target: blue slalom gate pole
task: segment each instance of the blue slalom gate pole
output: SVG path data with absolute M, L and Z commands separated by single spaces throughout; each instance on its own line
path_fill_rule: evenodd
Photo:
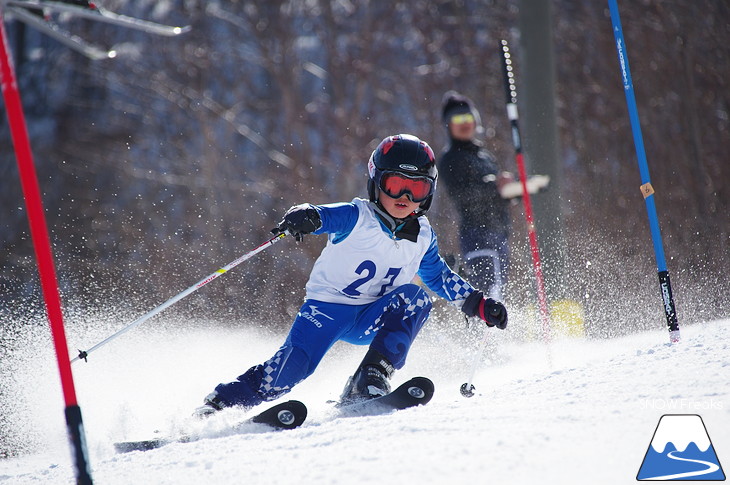
M 678 342 L 680 338 L 679 328 L 669 275 L 667 268 L 660 229 L 656 212 L 654 197 L 654 190 L 651 184 L 649 172 L 630 70 L 627 52 L 617 4 L 617 0 L 608 0 L 609 7 L 621 71 L 637 157 L 640 171 L 642 184 L 640 188 L 645 200 L 650 226 L 651 235 L 654 249 L 664 310 L 671 342 Z

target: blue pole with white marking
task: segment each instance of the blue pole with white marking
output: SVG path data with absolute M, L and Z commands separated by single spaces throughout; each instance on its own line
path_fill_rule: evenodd
M 618 9 L 617 0 L 608 0 L 609 8 L 611 17 L 627 104 L 641 177 L 642 184 L 640 188 L 645 200 L 650 226 L 651 235 L 654 249 L 664 310 L 671 341 L 675 342 L 679 341 L 680 335 L 669 275 L 667 268 L 660 229 L 656 212 L 654 196 L 654 190 L 651 184 L 641 129 L 626 48 Z

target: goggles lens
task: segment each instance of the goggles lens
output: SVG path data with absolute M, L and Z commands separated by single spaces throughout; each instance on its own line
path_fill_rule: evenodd
M 460 124 L 471 123 L 475 122 L 475 119 L 472 113 L 465 113 L 463 114 L 458 114 L 451 117 L 451 123 L 454 124 Z
M 392 198 L 397 199 L 401 197 L 406 193 L 413 202 L 421 202 L 427 199 L 433 193 L 433 184 L 432 180 L 426 177 L 418 177 L 412 178 L 397 172 L 389 172 L 383 174 L 380 179 L 379 187 L 385 194 Z

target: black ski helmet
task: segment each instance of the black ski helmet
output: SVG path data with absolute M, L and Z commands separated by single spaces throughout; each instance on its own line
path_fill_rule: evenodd
M 368 163 L 369 178 L 368 185 L 368 194 L 371 201 L 378 203 L 379 189 L 378 184 L 383 172 L 397 172 L 408 177 L 424 177 L 430 179 L 433 185 L 433 190 L 426 200 L 421 201 L 419 215 L 425 212 L 430 208 L 433 198 L 433 192 L 435 192 L 438 174 L 434 152 L 427 143 L 410 134 L 400 134 L 386 137 L 380 143 L 377 148 L 373 151 Z
M 479 112 L 475 107 L 474 102 L 468 97 L 455 91 L 451 90 L 445 93 L 442 98 L 442 109 L 441 114 L 443 125 L 448 129 L 448 127 L 451 117 L 458 114 L 472 114 L 475 120 L 477 133 L 480 133 L 483 129 L 481 124 L 481 120 Z

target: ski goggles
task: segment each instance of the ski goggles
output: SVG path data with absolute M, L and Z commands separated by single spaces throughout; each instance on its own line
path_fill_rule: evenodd
M 381 172 L 379 177 L 378 186 L 385 194 L 392 198 L 397 199 L 407 194 L 412 202 L 422 202 L 432 195 L 434 190 L 434 183 L 432 179 L 422 176 L 409 176 L 399 172 Z
M 462 124 L 471 123 L 475 122 L 475 118 L 473 114 L 469 113 L 462 114 L 458 114 L 454 115 L 450 118 L 450 123 L 455 124 Z

